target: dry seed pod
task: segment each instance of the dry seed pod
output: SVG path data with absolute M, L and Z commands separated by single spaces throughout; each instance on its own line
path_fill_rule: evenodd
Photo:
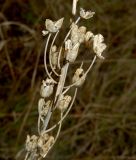
M 71 50 L 72 48 L 72 42 L 69 38 L 65 43 L 65 50 Z
M 56 30 L 55 25 L 53 21 L 49 19 L 46 19 L 45 23 L 46 29 L 50 32 L 57 32 L 57 28 Z
M 82 8 L 80 8 L 80 16 L 85 19 L 89 19 L 92 18 L 95 13 L 95 12 L 90 11 L 86 11 Z
M 102 57 L 102 52 L 106 49 L 106 45 L 104 42 L 103 44 L 104 38 L 101 34 L 97 34 L 99 35 L 95 35 L 93 39 L 93 49 L 96 54 L 100 59 L 104 59 L 103 55 Z
M 59 52 L 57 52 L 57 48 L 55 44 L 53 47 L 52 45 L 51 52 L 51 62 L 54 68 L 56 68 L 58 60 L 58 56 Z
M 36 135 L 32 135 L 31 138 L 28 134 L 27 137 L 25 146 L 27 151 L 30 152 L 36 151 L 37 148 L 37 144 L 38 138 Z
M 52 79 L 47 78 L 45 82 L 43 79 L 40 91 L 41 97 L 46 98 L 50 96 L 53 92 L 54 83 Z
M 64 18 L 63 18 L 59 19 L 59 20 L 54 22 L 51 20 L 50 19 L 46 19 L 45 23 L 46 29 L 50 32 L 54 32 L 52 33 L 56 32 L 61 28 Z
M 60 97 L 60 102 L 58 104 L 58 108 L 63 112 L 67 109 L 72 98 L 72 97 L 68 95 L 64 96 L 62 95 L 61 99 Z
M 85 36 L 85 40 L 86 42 L 90 40 L 90 38 L 93 38 L 94 36 L 94 35 L 91 31 L 87 31 L 89 32 L 86 32 Z
M 49 136 L 47 133 L 45 136 L 45 139 L 44 136 L 40 137 L 38 141 L 38 144 L 40 155 L 44 158 L 50 149 L 51 145 L 52 146 L 54 142 L 54 137 L 53 136 Z
M 84 70 L 82 68 L 78 68 L 75 73 L 72 79 L 72 83 L 75 83 L 75 86 L 81 86 L 84 82 L 86 77 L 84 75 Z
M 61 69 L 61 73 L 57 87 L 55 98 L 55 102 L 56 101 L 56 97 L 59 97 L 61 94 L 63 90 L 64 85 L 66 77 L 69 64 L 67 63 L 64 65 L 63 66 Z
M 44 98 L 40 98 L 38 102 L 38 109 L 40 109 L 44 107 L 45 106 L 45 102 Z
M 71 36 L 71 40 L 73 45 L 77 44 L 78 43 L 83 43 L 85 39 L 86 27 L 84 26 L 82 26 L 78 28 L 78 26 L 77 25 L 73 23 L 72 25 Z
M 73 62 L 76 60 L 78 54 L 80 43 L 78 43 L 72 47 L 72 49 L 65 50 L 67 51 L 66 54 L 66 60 L 67 60 L 72 63 Z M 66 47 L 66 49 L 67 49 L 67 48 Z
M 58 60 L 58 56 L 59 52 L 55 52 L 51 54 L 51 62 L 54 68 L 56 68 Z
M 53 53 L 57 51 L 57 46 L 55 45 L 53 45 L 51 49 L 51 50 Z
M 79 32 L 78 36 L 79 34 L 79 40 L 78 38 L 79 43 L 83 43 L 85 41 L 86 27 L 82 26 L 80 27 L 79 28 Z
M 47 141 L 49 139 L 49 135 L 46 133 L 42 133 L 39 138 L 37 144 L 38 142 L 38 147 L 42 147 Z
M 40 98 L 38 104 L 38 111 L 40 116 L 46 116 L 48 112 L 49 108 L 51 104 L 51 102 L 49 99 L 45 104 L 45 100 L 42 98 Z
M 55 22 L 55 27 L 59 30 L 61 27 L 63 23 L 64 18 L 63 18 L 59 19 L 59 20 Z
M 79 38 L 79 34 L 78 27 L 74 22 L 72 25 L 71 34 L 71 38 L 70 38 L 72 42 L 73 45 L 78 43 Z
M 46 133 L 41 133 L 40 137 L 39 138 L 37 143 L 40 154 L 43 158 L 45 157 L 49 150 L 51 146 L 54 142 L 54 137 L 52 136 L 50 136 Z

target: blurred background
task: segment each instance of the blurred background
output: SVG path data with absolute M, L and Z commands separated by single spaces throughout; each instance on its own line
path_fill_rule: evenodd
M 77 97 L 72 110 L 63 124 L 62 130 L 59 138 L 56 144 L 46 159 L 51 160 L 136 160 L 136 74 L 136 8 L 136 0 L 79 0 L 78 11 L 80 6 L 86 9 L 90 9 L 96 12 L 95 16 L 90 20 L 80 22 L 88 27 L 94 34 L 101 33 L 105 38 L 105 42 L 108 47 L 105 53 L 105 61 L 98 60 L 89 74 L 83 86 L 79 89 Z M 0 160 L 4 160 L 23 159 L 23 150 L 26 137 L 27 134 L 36 134 L 37 130 L 37 103 L 39 96 L 39 89 L 41 81 L 46 75 L 45 74 L 43 63 L 43 51 L 46 38 L 41 36 L 41 32 L 44 28 L 44 22 L 46 18 L 56 20 L 62 17 L 65 17 L 64 27 L 56 44 L 60 44 L 64 37 L 64 34 L 67 32 L 71 15 L 72 0 L 0 0 Z M 89 56 L 84 56 L 86 66 L 90 64 Z M 78 66 L 79 60 L 74 63 Z M 84 54 L 85 50 L 81 52 Z

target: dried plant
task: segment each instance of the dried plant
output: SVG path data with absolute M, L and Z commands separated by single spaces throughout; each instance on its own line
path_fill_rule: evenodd
M 81 8 L 80 11 L 80 15 L 75 22 L 72 22 L 70 28 L 69 32 L 67 33 L 61 46 L 56 46 L 55 41 L 62 26 L 64 18 L 62 18 L 55 22 L 46 18 L 45 25 L 47 29 L 42 31 L 43 36 L 48 36 L 47 39 L 44 52 L 44 62 L 45 70 L 47 75 L 47 79 L 42 81 L 40 92 L 41 97 L 38 103 L 38 111 L 39 115 L 38 120 L 38 135 L 31 135 L 33 136 L 28 135 L 26 141 L 26 148 L 27 154 L 26 152 L 25 160 L 30 159 L 28 160 L 40 159 L 45 158 L 48 153 L 55 143 L 59 135 L 61 129 L 62 123 L 70 111 L 74 102 L 77 92 L 78 88 L 82 85 L 87 77 L 88 72 L 89 72 L 97 58 L 104 59 L 102 55 L 103 51 L 107 48 L 104 42 L 104 37 L 100 34 L 94 35 L 91 31 L 87 31 L 87 28 L 84 26 L 78 26 L 80 19 L 88 19 L 92 18 L 95 13 L 91 11 L 86 11 Z M 93 48 L 95 54 L 93 60 L 90 65 L 86 71 L 84 71 L 83 66 L 83 61 L 80 66 L 80 67 L 76 69 L 74 76 L 72 78 L 72 83 L 65 87 L 65 83 L 70 63 L 74 63 L 79 53 L 80 46 L 87 42 L 92 42 Z M 48 125 L 52 115 L 57 109 L 60 114 L 60 118 L 58 122 L 49 128 Z M 74 16 L 76 13 L 76 7 L 78 0 L 73 0 L 73 5 L 72 12 Z M 68 95 L 68 91 L 72 88 L 76 89 L 73 96 Z M 54 36 L 52 41 L 48 52 L 48 47 L 50 42 L 51 36 Z M 58 127 L 56 135 L 52 135 L 53 130 Z M 47 66 L 47 51 L 48 53 L 49 65 L 50 69 Z

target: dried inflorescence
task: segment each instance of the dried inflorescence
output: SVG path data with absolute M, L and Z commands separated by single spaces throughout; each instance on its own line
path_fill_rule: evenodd
M 57 108 L 61 110 L 61 112 L 64 112 L 68 107 L 72 98 L 71 96 L 67 95 L 65 96 L 62 94 L 57 107 L 59 107 Z
M 95 13 L 95 12 L 90 11 L 86 11 L 82 8 L 80 8 L 80 16 L 85 19 L 89 19 L 92 18 Z
M 73 75 L 72 81 L 75 85 L 75 86 L 79 87 L 77 86 L 81 86 L 84 82 L 86 77 L 84 73 L 84 70 L 82 68 L 78 68 L 75 72 L 74 77 Z
M 96 35 L 95 35 L 93 39 L 93 49 L 96 54 L 100 59 L 104 59 L 104 57 L 102 55 L 103 52 L 106 48 L 106 46 L 104 42 L 102 41 L 104 41 L 104 37 L 100 34 Z
M 53 22 L 52 20 L 48 19 L 46 19 L 45 24 L 47 31 L 52 32 L 50 33 L 54 33 L 58 31 L 59 31 L 60 27 L 61 28 L 63 21 L 64 18 L 62 18 L 57 21 Z
M 54 85 L 54 81 L 51 79 L 48 78 L 44 81 L 43 79 L 40 92 L 41 96 L 41 97 L 46 98 L 50 96 L 53 92 Z
M 40 155 L 43 159 L 45 157 L 50 149 L 54 142 L 54 138 L 53 136 L 49 136 L 49 135 L 45 133 L 41 133 L 40 136 L 32 135 L 31 138 L 28 134 L 27 136 L 26 143 L 26 149 L 28 153 L 26 158 L 29 157 L 29 159 L 33 159 L 36 158 L 38 159 Z
M 43 80 L 41 85 L 40 92 L 41 97 L 38 102 L 38 115 L 39 113 L 38 122 L 38 135 L 27 136 L 26 143 L 26 149 L 27 153 L 25 159 L 33 160 L 34 159 L 39 159 L 44 158 L 55 143 L 59 135 L 61 128 L 62 123 L 65 118 L 68 114 L 74 102 L 76 95 L 78 87 L 82 86 L 86 78 L 88 73 L 92 67 L 97 57 L 101 59 L 105 59 L 102 55 L 103 51 L 107 48 L 104 42 L 104 37 L 100 34 L 93 34 L 92 31 L 87 31 L 87 28 L 84 26 L 79 26 L 78 23 L 81 18 L 86 20 L 92 18 L 95 13 L 91 11 L 86 11 L 81 8 L 80 11 L 80 16 L 76 21 L 71 23 L 70 29 L 68 33 L 67 33 L 61 46 L 56 46 L 55 41 L 60 30 L 62 26 L 64 18 L 62 18 L 57 21 L 53 21 L 49 19 L 46 19 L 45 24 L 46 30 L 41 31 L 44 37 L 48 35 L 44 53 L 44 64 L 47 77 L 46 80 Z M 83 65 L 84 59 L 79 67 L 75 70 L 74 74 L 71 80 L 71 84 L 67 86 L 65 84 L 66 79 L 69 67 L 71 63 L 75 62 L 79 54 L 80 46 L 85 44 L 88 42 L 92 42 L 88 44 L 93 44 L 93 50 L 95 54 L 93 60 L 90 65 L 86 71 L 84 70 Z M 53 126 L 49 127 L 49 122 L 53 114 L 57 109 L 60 113 L 60 119 Z M 78 0 L 73 0 L 73 14 L 76 15 L 76 7 Z M 68 91 L 72 88 L 76 90 L 73 96 L 68 95 Z M 47 61 L 46 63 L 47 55 L 48 51 L 48 55 L 50 70 L 47 66 Z M 50 41 L 50 36 L 54 36 L 49 49 L 48 48 Z M 57 131 L 54 129 L 58 127 Z

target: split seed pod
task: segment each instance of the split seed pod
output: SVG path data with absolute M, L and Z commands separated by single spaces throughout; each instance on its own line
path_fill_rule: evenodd
M 74 22 L 72 25 L 71 36 L 71 40 L 73 45 L 77 44 L 78 43 L 83 43 L 85 39 L 86 29 L 86 27 L 84 26 L 82 26 L 78 28 L 78 27 Z
M 49 108 L 51 104 L 51 102 L 49 99 L 45 104 L 45 100 L 42 98 L 40 98 L 38 104 L 38 111 L 40 116 L 43 117 L 41 116 L 46 116 L 48 112 Z
M 52 136 L 45 136 L 49 139 L 44 139 L 44 137 L 41 137 L 41 140 L 40 137 L 38 143 L 39 147 L 40 155 L 44 158 L 47 154 L 54 142 L 54 137 Z
M 90 11 L 86 11 L 82 8 L 80 8 L 80 16 L 85 19 L 89 19 L 92 18 L 95 13 L 95 12 Z
M 80 43 L 78 43 L 73 46 L 72 47 L 72 43 L 71 40 L 67 40 L 65 43 L 66 56 L 66 60 L 68 60 L 70 62 L 74 62 L 76 59 L 78 54 Z
M 56 32 L 61 28 L 64 18 L 62 18 L 57 21 L 53 22 L 52 20 L 48 19 L 46 19 L 45 23 L 46 29 L 50 32 L 56 33 L 54 32 Z
M 42 148 L 43 145 L 48 141 L 49 137 L 50 136 L 46 133 L 41 133 L 41 134 L 38 140 L 38 147 L 41 148 Z
M 106 49 L 106 45 L 104 42 L 103 44 L 104 38 L 101 34 L 97 34 L 99 35 L 95 35 L 93 39 L 93 49 L 96 54 L 100 59 L 104 59 L 103 55 L 102 57 L 102 52 Z
M 37 144 L 38 138 L 36 135 L 32 135 L 31 138 L 28 134 L 27 137 L 25 146 L 27 151 L 30 152 L 36 151 L 37 148 Z
M 67 109 L 69 105 L 72 98 L 72 97 L 68 95 L 64 96 L 62 95 L 58 104 L 58 108 L 63 112 Z
M 75 87 L 76 85 L 77 87 L 82 85 L 84 83 L 86 76 L 84 74 L 84 70 L 82 68 L 78 68 L 75 73 L 72 79 L 72 83 L 75 83 Z
M 54 83 L 52 79 L 47 78 L 45 81 L 43 79 L 40 91 L 41 97 L 46 98 L 48 97 L 53 93 Z

